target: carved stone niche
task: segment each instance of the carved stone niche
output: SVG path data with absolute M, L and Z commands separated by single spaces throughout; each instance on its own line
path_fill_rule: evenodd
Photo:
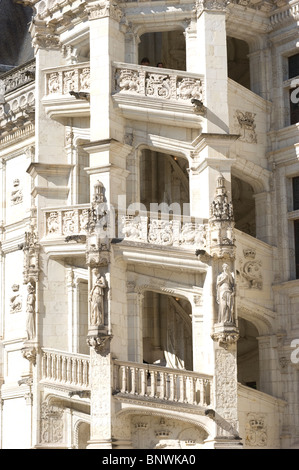
M 238 340 L 239 336 L 239 331 L 236 325 L 235 304 L 235 279 L 234 274 L 227 263 L 223 263 L 222 268 L 222 272 L 218 274 L 216 281 L 216 301 L 218 305 L 218 316 L 217 321 L 214 325 L 214 329 L 211 338 L 215 341 L 222 347 L 227 348 Z

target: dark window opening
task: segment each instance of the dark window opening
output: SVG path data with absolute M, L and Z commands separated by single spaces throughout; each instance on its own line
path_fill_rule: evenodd
M 294 177 L 292 181 L 293 185 L 293 210 L 298 210 L 299 208 L 299 176 L 295 177 Z
M 294 234 L 295 250 L 295 254 L 296 272 L 296 279 L 299 279 L 299 219 L 294 221 Z
M 299 53 L 288 58 L 288 71 L 289 69 L 288 78 L 290 79 L 299 75 Z

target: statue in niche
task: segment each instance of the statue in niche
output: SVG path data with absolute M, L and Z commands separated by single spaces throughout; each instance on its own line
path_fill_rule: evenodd
M 224 263 L 222 267 L 224 271 L 218 275 L 216 283 L 217 293 L 217 302 L 219 306 L 218 313 L 218 323 L 234 323 L 234 307 L 235 285 L 234 274 L 230 272 L 228 264 Z
M 30 340 L 34 339 L 36 334 L 35 329 L 35 303 L 36 299 L 35 292 L 35 286 L 34 286 L 29 282 L 27 285 L 27 289 L 28 295 L 27 293 L 26 310 L 27 314 L 26 323 L 26 327 L 27 339 Z
M 103 275 L 97 274 L 96 280 L 92 289 L 90 293 L 90 301 L 91 305 L 90 316 L 90 325 L 94 326 L 103 325 L 104 323 L 104 299 L 105 289 L 107 285 L 106 281 Z

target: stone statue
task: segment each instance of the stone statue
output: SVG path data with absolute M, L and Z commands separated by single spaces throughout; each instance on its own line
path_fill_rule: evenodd
M 217 303 L 219 304 L 218 315 L 218 323 L 234 323 L 234 307 L 235 285 L 234 274 L 230 272 L 228 264 L 224 263 L 222 267 L 224 271 L 218 275 L 216 283 L 217 293 Z
M 34 339 L 36 334 L 35 327 L 35 302 L 36 298 L 35 293 L 35 287 L 29 282 L 27 286 L 27 293 L 28 291 L 26 306 L 27 317 L 26 320 L 26 327 L 27 339 L 30 340 Z
M 96 280 L 92 289 L 89 296 L 91 304 L 90 317 L 90 324 L 94 326 L 95 325 L 104 325 L 104 297 L 105 289 L 107 286 L 104 276 L 98 274 Z

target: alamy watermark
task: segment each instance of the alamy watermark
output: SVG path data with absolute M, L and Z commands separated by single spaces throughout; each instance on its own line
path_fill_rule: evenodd
M 299 102 L 299 79 L 294 79 L 296 80 L 292 80 L 291 85 L 292 90 L 294 87 L 294 90 L 292 91 L 290 99 L 293 104 L 298 104 Z
M 299 339 L 293 339 L 291 342 L 291 348 L 295 348 L 294 351 L 292 351 L 290 358 L 292 363 L 294 364 L 298 364 L 299 362 Z

